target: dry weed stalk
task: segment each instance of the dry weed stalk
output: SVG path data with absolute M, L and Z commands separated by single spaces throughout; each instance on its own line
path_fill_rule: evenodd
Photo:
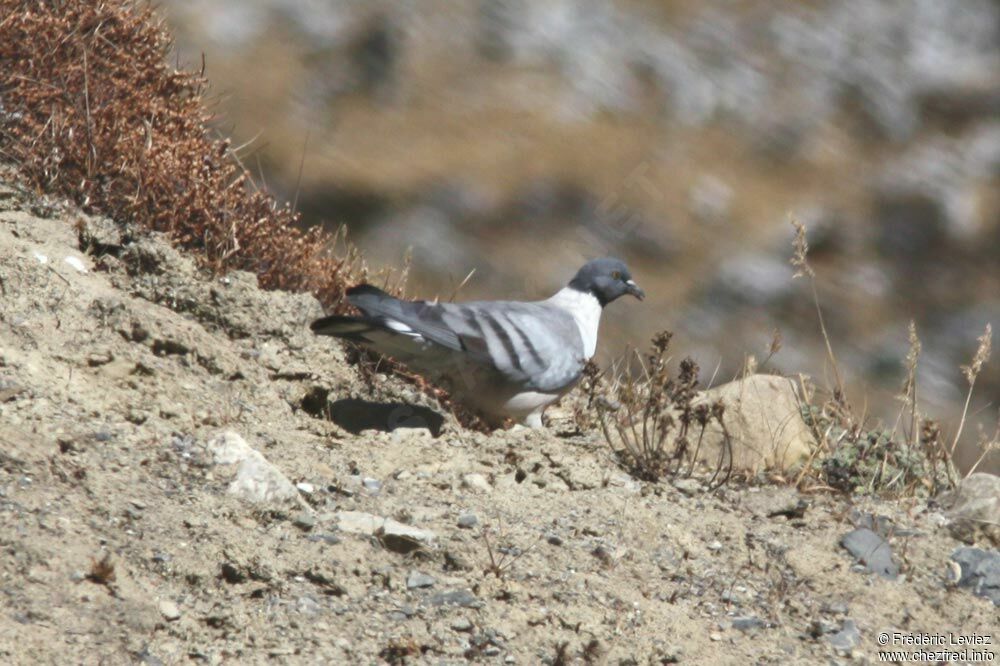
M 992 346 L 992 329 L 991 324 L 987 323 L 983 335 L 978 338 L 978 346 L 970 365 L 960 367 L 969 386 L 958 427 L 950 447 L 949 452 L 953 457 L 965 425 L 976 380 L 981 371 L 983 366 L 991 356 Z
M 808 277 L 815 307 L 828 358 L 833 372 L 835 381 L 834 400 L 841 404 L 844 415 L 850 415 L 850 407 L 847 401 L 843 382 L 836 357 L 834 353 L 819 300 L 814 271 L 808 261 L 808 253 L 809 249 L 805 227 L 797 217 L 790 215 L 789 220 L 795 231 L 793 242 L 793 255 L 789 262 L 796 269 L 793 278 Z
M 922 351 L 922 345 L 917 333 L 915 321 L 911 320 L 908 327 L 908 350 L 905 360 L 906 375 L 900 394 L 897 398 L 902 405 L 892 432 L 894 437 L 908 408 L 910 412 L 910 432 L 906 440 L 915 446 L 918 437 L 917 426 L 918 417 L 917 386 L 917 369 L 920 355 Z
M 999 417 L 992 436 L 987 437 L 980 426 L 979 444 L 980 446 L 980 454 L 977 459 L 966 474 L 968 476 L 976 472 L 979 466 L 989 454 L 995 451 L 1000 451 L 1000 417 Z
M 488 562 L 483 568 L 484 575 L 492 574 L 498 579 L 502 579 L 518 560 L 532 550 L 537 545 L 537 541 L 526 549 L 522 549 L 512 545 L 494 547 L 489 538 L 489 532 L 494 531 L 491 525 L 485 525 L 482 530 L 480 536 L 487 552 Z M 498 537 L 502 540 L 508 540 L 502 530 L 496 530 Z
M 146 4 L 128 0 L 43 2 L 23 0 L 0 0 L 0 88 L 2 92 L 0 156 L 18 164 L 37 189 L 68 197 L 87 211 L 105 214 L 120 223 L 166 233 L 178 244 L 198 251 L 206 267 L 216 272 L 238 269 L 256 273 L 262 288 L 312 292 L 329 307 L 340 309 L 345 289 L 364 271 L 359 257 L 350 249 L 339 259 L 331 250 L 343 238 L 315 228 L 302 232 L 297 213 L 257 188 L 228 141 L 212 137 L 206 125 L 212 119 L 203 102 L 207 83 L 203 72 L 177 70 L 166 63 L 171 41 L 161 21 Z
M 716 423 L 722 431 L 723 441 L 718 462 L 709 482 L 714 488 L 723 485 L 730 477 L 732 461 L 731 442 L 723 420 L 724 406 L 721 402 L 710 403 L 696 402 L 698 366 L 690 357 L 681 361 L 677 378 L 670 377 L 667 354 L 672 333 L 662 332 L 653 337 L 651 350 L 644 359 L 638 353 L 616 373 L 611 387 L 605 387 L 601 373 L 594 364 L 589 364 L 585 370 L 584 387 L 588 395 L 588 407 L 596 407 L 598 422 L 605 439 L 623 465 L 637 478 L 654 482 L 668 475 L 690 475 L 694 471 L 706 431 L 711 423 Z

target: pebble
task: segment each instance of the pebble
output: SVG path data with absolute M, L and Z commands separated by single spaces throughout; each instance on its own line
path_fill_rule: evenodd
M 296 603 L 296 608 L 298 612 L 307 615 L 314 615 L 320 612 L 321 608 L 320 604 L 316 600 L 309 596 L 301 596 Z
M 163 617 L 168 621 L 174 621 L 180 618 L 181 614 L 177 604 L 170 600 L 163 600 L 159 602 L 159 610 Z
M 703 488 L 701 483 L 694 479 L 688 478 L 683 478 L 681 479 L 676 479 L 673 483 L 674 487 L 685 495 L 693 496 L 703 493 Z
M 717 552 L 722 550 L 723 546 L 719 541 L 715 540 L 708 544 L 707 548 L 713 552 Z
M 450 627 L 453 631 L 460 632 L 470 632 L 473 630 L 474 626 L 472 622 L 466 618 L 458 618 L 451 623 Z
M 713 632 L 709 634 L 710 641 L 711 640 L 716 642 L 722 640 L 722 634 L 717 632 Z
M 432 576 L 416 570 L 412 570 L 408 575 L 406 583 L 408 589 L 414 589 L 430 587 L 434 585 L 436 581 Z
M 462 528 L 469 529 L 473 527 L 478 524 L 478 519 L 476 515 L 471 513 L 467 513 L 465 514 L 461 514 L 458 519 L 457 522 L 458 527 Z
M 436 536 L 434 532 L 401 523 L 395 520 L 368 513 L 356 511 L 341 511 L 336 514 L 337 525 L 339 530 L 343 532 L 372 535 L 379 531 L 387 534 L 407 536 L 418 541 L 432 541 Z
M 862 564 L 866 566 L 868 570 L 888 580 L 895 580 L 898 576 L 898 567 L 893 561 L 890 545 L 885 539 L 867 527 L 860 527 L 846 534 L 841 539 L 841 545 L 846 549 Z
M 563 542 L 562 538 L 557 535 L 558 534 L 550 533 L 545 536 L 547 542 L 551 545 L 556 546 L 562 546 Z
M 81 273 L 87 273 L 88 269 L 84 263 L 80 258 L 73 256 L 65 256 L 64 261 L 78 272 Z
M 860 634 L 854 621 L 850 619 L 844 621 L 840 631 L 835 634 L 831 635 L 828 639 L 832 647 L 836 650 L 842 652 L 850 652 L 857 645 L 860 640 Z
M 429 603 L 434 606 L 458 606 L 468 608 L 480 608 L 485 604 L 467 590 L 453 590 L 436 594 L 429 599 Z
M 394 441 L 400 441 L 410 439 L 433 439 L 433 434 L 429 428 L 423 427 L 396 427 L 391 431 L 391 436 Z
M 766 624 L 762 619 L 753 616 L 733 617 L 732 624 L 733 628 L 744 632 L 748 632 L 756 629 L 765 628 Z
M 376 479 L 367 477 L 362 480 L 362 486 L 369 494 L 374 495 L 379 494 L 382 488 L 382 482 Z
M 303 510 L 294 518 L 293 523 L 295 526 L 304 531 L 310 531 L 316 526 L 316 517 L 310 510 Z
M 243 437 L 232 431 L 225 431 L 212 438 L 208 443 L 208 449 L 213 454 L 216 465 L 236 465 L 236 475 L 229 485 L 228 492 L 248 501 L 256 503 L 278 504 L 299 498 L 298 491 L 287 477 L 258 451 L 249 445 Z
M 300 482 L 296 484 L 296 488 L 301 492 L 308 495 L 315 492 L 315 487 L 313 484 L 306 482 Z
M 321 534 L 314 534 L 307 537 L 308 540 L 314 542 L 323 542 L 329 545 L 335 545 L 340 543 L 341 541 L 337 535 L 328 533 Z
M 840 601 L 836 602 L 830 602 L 824 605 L 821 610 L 826 613 L 833 614 L 847 614 L 849 610 L 848 606 L 845 602 Z
M 488 493 L 492 490 L 492 486 L 483 474 L 476 473 L 464 474 L 462 480 L 462 485 L 467 488 L 480 492 Z

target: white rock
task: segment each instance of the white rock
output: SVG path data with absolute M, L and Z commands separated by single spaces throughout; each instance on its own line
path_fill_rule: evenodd
M 464 474 L 462 480 L 462 485 L 465 487 L 478 492 L 488 493 L 492 491 L 492 486 L 483 474 L 476 473 Z
M 263 503 L 281 503 L 297 499 L 298 495 L 297 489 L 285 475 L 248 444 L 239 434 L 227 430 L 213 438 L 208 444 L 209 449 L 213 454 L 216 464 L 229 465 L 238 465 L 235 476 L 229 485 L 228 492 L 248 501 Z
M 341 511 L 336 514 L 337 528 L 343 532 L 368 535 L 373 535 L 380 530 L 385 534 L 389 535 L 407 537 L 423 543 L 430 542 L 436 538 L 435 532 L 404 524 L 394 520 L 363 512 L 355 511 Z
M 159 604 L 159 608 L 160 612 L 165 619 L 169 621 L 174 621 L 180 618 L 181 614 L 177 604 L 170 600 L 162 600 Z
M 80 273 L 87 273 L 88 271 L 87 267 L 81 259 L 75 256 L 70 255 L 65 257 L 64 261 L 69 265 Z

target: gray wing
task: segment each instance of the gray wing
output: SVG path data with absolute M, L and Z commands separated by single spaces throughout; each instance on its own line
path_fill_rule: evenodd
M 443 321 L 458 337 L 464 349 L 478 359 L 491 365 L 508 380 L 522 385 L 527 390 L 550 392 L 559 390 L 576 380 L 585 362 L 582 338 L 575 322 L 569 313 L 559 308 L 539 303 L 499 302 L 475 302 L 463 304 L 441 304 Z
M 576 380 L 585 362 L 582 338 L 573 317 L 563 309 L 541 303 L 505 302 L 474 302 L 459 304 L 398 300 L 368 285 L 352 290 L 349 300 L 367 316 L 364 322 L 334 318 L 338 327 L 346 321 L 363 326 L 363 330 L 327 333 L 345 337 L 354 336 L 371 344 L 380 352 L 404 362 L 420 372 L 441 373 L 448 365 L 472 362 L 496 371 L 507 381 L 518 384 L 526 390 L 545 392 L 559 391 Z

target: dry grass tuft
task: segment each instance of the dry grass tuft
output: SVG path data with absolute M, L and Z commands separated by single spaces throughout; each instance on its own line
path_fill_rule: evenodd
M 816 275 L 808 262 L 808 245 L 804 226 L 792 216 L 791 223 L 795 230 L 791 262 L 796 276 L 809 279 L 821 331 L 834 375 L 834 385 L 830 390 L 832 397 L 826 401 L 804 405 L 803 418 L 812 429 L 819 444 L 816 454 L 802 470 L 796 483 L 800 486 L 833 488 L 848 493 L 875 494 L 910 497 L 920 494 L 934 495 L 957 484 L 960 478 L 954 463 L 954 455 L 967 420 L 970 402 L 976 381 L 992 352 L 992 327 L 987 324 L 971 363 L 961 368 L 968 384 L 966 398 L 957 429 L 952 438 L 946 440 L 938 422 L 921 414 L 918 401 L 917 371 L 922 349 L 915 322 L 910 323 L 908 329 L 908 350 L 904 361 L 905 377 L 899 396 L 902 407 L 891 430 L 868 424 L 867 414 L 855 415 L 845 395 L 842 378 L 826 329 L 816 287 Z M 1000 448 L 1000 422 L 993 434 L 979 433 L 981 454 L 967 474 L 972 473 L 987 456 Z
M 0 155 L 15 162 L 39 190 L 67 197 L 89 212 L 105 214 L 118 222 L 168 234 L 176 243 L 200 253 L 206 267 L 215 272 L 238 269 L 257 273 L 262 288 L 312 292 L 328 307 L 340 309 L 345 290 L 364 270 L 357 255 L 348 250 L 344 259 L 334 257 L 335 238 L 319 229 L 299 230 L 297 214 L 256 187 L 227 140 L 214 138 L 205 127 L 210 118 L 203 101 L 207 83 L 203 72 L 178 71 L 165 62 L 171 43 L 161 21 L 147 5 L 131 0 L 85 1 L 0 0 Z
M 709 484 L 718 487 L 729 479 L 732 461 L 731 446 L 723 419 L 724 406 L 721 402 L 709 403 L 696 401 L 698 386 L 698 365 L 690 358 L 682 359 L 676 378 L 670 376 L 668 351 L 672 333 L 662 332 L 653 337 L 651 349 L 644 358 L 638 354 L 615 373 L 608 387 L 598 368 L 592 362 L 585 368 L 583 386 L 588 396 L 587 408 L 596 407 L 598 424 L 607 442 L 622 465 L 636 478 L 654 482 L 666 476 L 691 475 L 696 467 L 704 435 L 711 422 L 718 424 L 724 435 L 724 445 Z

